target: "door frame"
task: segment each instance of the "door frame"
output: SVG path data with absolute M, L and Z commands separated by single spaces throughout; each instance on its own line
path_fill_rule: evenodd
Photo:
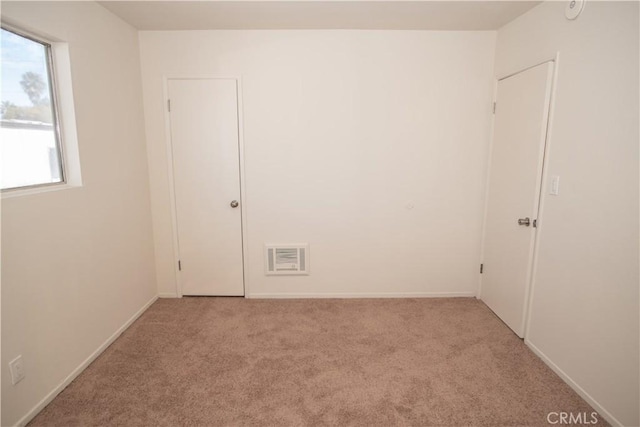
M 531 314 L 531 306 L 535 284 L 539 251 L 539 242 L 544 223 L 543 218 L 545 196 L 545 190 L 548 186 L 548 165 L 550 160 L 551 132 L 555 108 L 555 103 L 558 73 L 560 58 L 560 52 L 556 52 L 554 57 L 538 61 L 531 65 L 525 66 L 494 79 L 493 103 L 497 103 L 498 84 L 500 81 L 541 65 L 552 62 L 553 67 L 551 79 L 551 85 L 548 103 L 547 118 L 542 156 L 539 167 L 540 171 L 537 187 L 538 198 L 537 203 L 537 222 L 530 251 L 531 260 L 525 287 L 525 299 L 522 317 L 524 333 L 523 337 L 526 343 L 528 337 Z M 485 180 L 484 208 L 480 255 L 481 263 L 483 263 L 487 223 L 487 215 L 489 204 L 489 184 L 495 132 L 495 112 L 491 118 L 491 124 L 489 150 L 487 157 L 487 166 Z M 479 274 L 477 298 L 482 300 L 482 274 Z
M 248 298 L 249 293 L 248 274 L 248 261 L 247 252 L 248 248 L 247 229 L 245 164 L 243 120 L 242 81 L 240 76 L 202 75 L 187 74 L 189 75 L 163 75 L 163 107 L 165 127 L 165 144 L 169 185 L 170 208 L 171 212 L 173 266 L 176 295 L 179 299 L 183 297 L 183 290 L 179 272 L 178 263 L 180 258 L 179 247 L 177 213 L 175 189 L 173 155 L 171 135 L 171 118 L 168 109 L 169 92 L 168 87 L 169 80 L 234 80 L 236 85 L 238 128 L 239 176 L 240 192 L 241 236 L 243 282 L 244 298 Z

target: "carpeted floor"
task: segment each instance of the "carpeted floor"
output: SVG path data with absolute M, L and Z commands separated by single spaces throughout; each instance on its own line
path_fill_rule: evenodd
M 523 344 L 482 302 L 468 298 L 446 299 L 247 300 L 240 298 L 184 298 L 158 301 L 31 422 L 30 426 L 300 426 L 335 425 L 386 426 L 404 425 L 427 426 L 486 426 L 547 425 L 548 412 L 592 413 L 592 409 Z M 608 425 L 601 417 L 596 425 Z

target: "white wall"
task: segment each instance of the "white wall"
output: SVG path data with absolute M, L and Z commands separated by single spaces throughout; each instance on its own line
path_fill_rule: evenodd
M 12 425 L 26 415 L 137 312 L 156 295 L 154 261 L 141 92 L 137 32 L 94 2 L 72 2 L 20 3 L 2 2 L 2 17 L 24 29 L 69 42 L 80 156 L 84 186 L 77 188 L 4 199 L 2 207 L 2 425 Z M 19 354 L 23 356 L 27 377 L 15 386 L 11 385 L 7 363 Z
M 637 2 L 588 2 L 582 15 L 575 21 L 566 20 L 563 13 L 567 2 L 546 2 L 498 31 L 496 54 L 496 74 L 500 76 L 553 57 L 560 51 L 558 82 L 550 138 L 551 149 L 547 176 L 560 175 L 560 195 L 551 196 L 545 191 L 541 221 L 537 272 L 534 285 L 528 343 L 588 396 L 600 404 L 610 418 L 627 425 L 639 425 L 639 332 L 638 207 L 639 185 L 638 167 L 639 131 L 639 11 Z
M 405 295 L 474 295 L 477 287 L 484 184 L 493 86 L 494 32 L 347 31 L 194 31 L 190 32 L 140 32 L 140 42 L 158 282 L 161 295 L 176 293 L 171 236 L 171 220 L 164 117 L 163 76 L 242 76 L 243 91 L 246 205 L 249 273 L 247 279 L 250 296 Z M 310 243 L 311 276 L 265 277 L 263 263 L 263 243 L 304 243 Z

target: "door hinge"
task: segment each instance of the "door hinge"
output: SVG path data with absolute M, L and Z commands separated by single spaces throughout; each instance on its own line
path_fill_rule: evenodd
M 172 111 L 171 110 L 171 106 L 170 99 L 167 100 L 167 104 L 168 112 Z
M 178 268 L 180 272 L 181 270 L 181 262 L 182 261 L 178 260 Z
M 496 110 L 496 102 L 494 102 L 493 105 L 493 114 L 495 114 Z
M 483 264 L 481 264 L 480 267 L 480 274 L 484 273 L 483 272 Z
M 537 228 L 537 219 L 534 219 L 533 222 L 533 224 L 532 224 L 534 228 Z

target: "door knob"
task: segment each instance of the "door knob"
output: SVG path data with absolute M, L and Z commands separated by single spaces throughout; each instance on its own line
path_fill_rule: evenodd
M 518 224 L 521 225 L 530 226 L 530 218 L 527 217 L 523 219 L 522 218 L 518 219 Z
M 230 206 L 233 208 L 237 208 L 239 206 L 239 202 L 237 200 L 233 200 L 232 202 L 231 200 Z

